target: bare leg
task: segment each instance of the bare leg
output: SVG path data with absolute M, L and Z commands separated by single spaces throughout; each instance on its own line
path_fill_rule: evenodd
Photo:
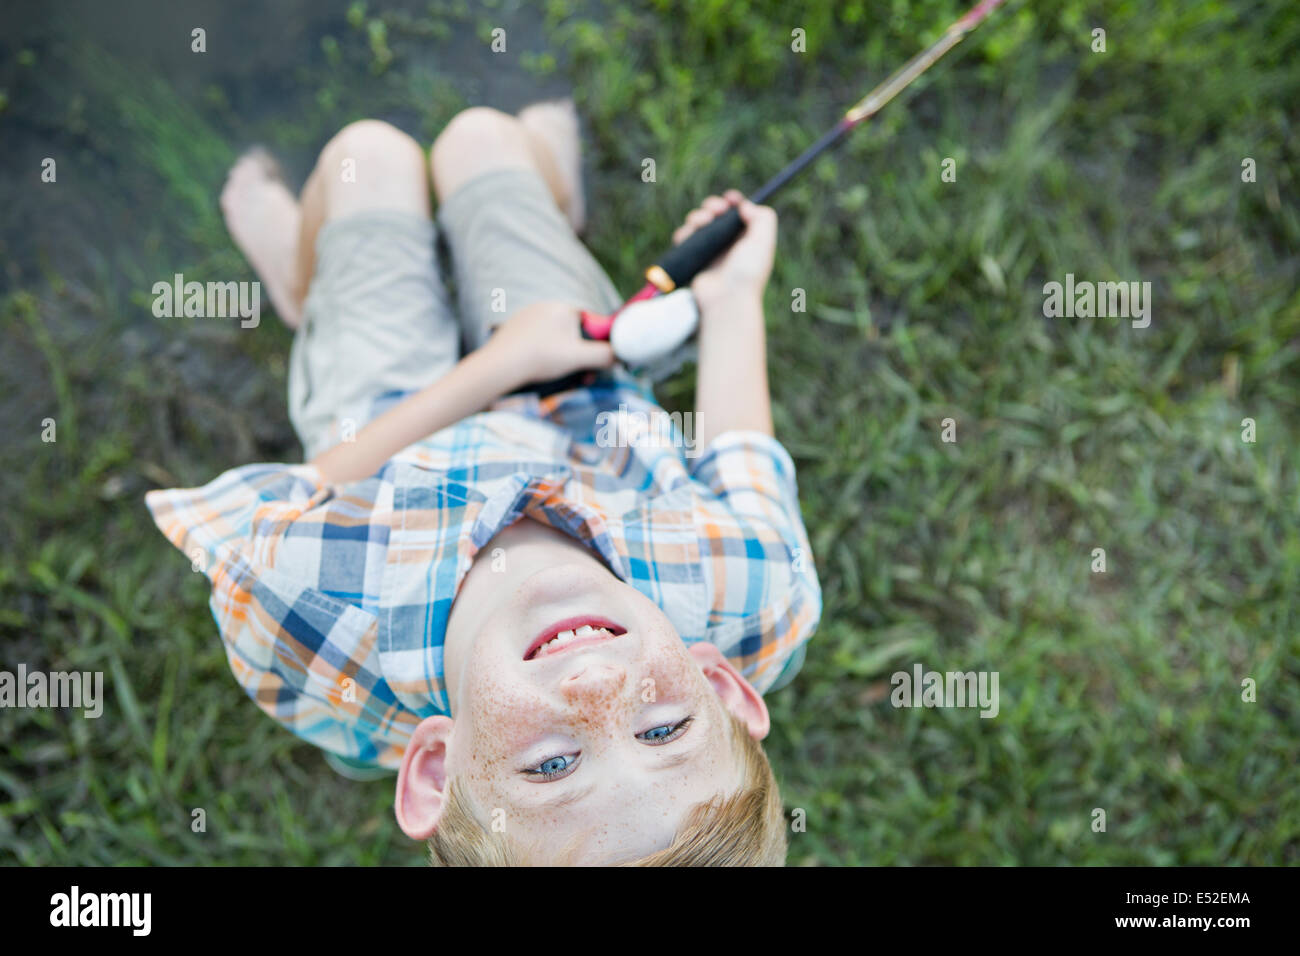
M 580 141 L 577 111 L 571 98 L 534 104 L 519 111 L 518 118 L 528 132 L 535 157 L 541 166 L 549 161 L 558 180 L 558 195 L 555 183 L 551 185 L 553 194 L 557 194 L 557 203 L 566 214 L 576 233 L 581 233 L 585 225 L 585 205 L 582 186 Z
M 501 168 L 524 168 L 536 170 L 545 181 L 557 205 L 577 232 L 584 226 L 577 120 L 571 101 L 530 105 L 517 117 L 484 107 L 474 107 L 461 112 L 450 121 L 434 143 L 430 160 L 435 192 L 441 202 L 462 185 L 486 171 Z
M 413 138 L 387 123 L 376 120 L 361 120 L 346 126 L 326 144 L 302 191 L 300 230 L 296 245 L 295 292 L 301 302 L 305 298 L 314 272 L 316 235 L 326 222 L 358 212 L 381 209 L 406 210 L 430 219 L 429 191 L 423 150 Z
M 297 248 L 301 216 L 299 204 L 281 178 L 274 162 L 264 150 L 254 149 L 244 154 L 232 167 L 220 197 L 220 207 L 232 238 L 248 260 L 268 294 L 278 315 L 290 328 L 296 328 L 301 320 L 301 298 L 296 292 Z
M 247 152 L 232 168 L 221 196 L 221 206 L 230 233 L 266 288 L 279 316 L 293 329 L 301 323 L 303 304 L 314 272 L 316 235 L 326 221 L 356 212 L 373 209 L 405 209 L 430 218 L 428 185 L 423 151 L 415 140 L 388 124 L 371 119 L 351 123 L 327 143 L 298 200 L 292 196 L 267 153 L 260 149 Z

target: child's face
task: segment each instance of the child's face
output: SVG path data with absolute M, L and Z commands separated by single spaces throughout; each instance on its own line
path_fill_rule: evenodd
M 711 644 L 687 649 L 659 607 L 601 567 L 583 562 L 540 568 L 489 601 L 479 601 L 453 623 L 473 636 L 446 660 L 455 719 L 429 718 L 413 740 L 398 783 L 397 815 L 407 833 L 418 838 L 432 833 L 448 781 L 455 777 L 470 796 L 476 816 L 490 828 L 501 827 L 513 846 L 535 845 L 544 859 L 579 837 L 578 860 L 612 861 L 644 855 L 668 845 L 690 807 L 741 787 L 741 765 L 731 746 L 728 710 L 735 712 L 760 739 L 767 731 L 767 712 L 760 697 Z M 539 639 L 561 624 L 573 630 L 583 618 L 615 625 L 593 642 L 531 654 Z

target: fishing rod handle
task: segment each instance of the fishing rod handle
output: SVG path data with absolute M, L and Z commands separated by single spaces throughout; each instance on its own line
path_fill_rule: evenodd
M 737 207 L 733 207 L 695 232 L 659 259 L 646 273 L 647 279 L 665 293 L 688 286 L 695 276 L 704 269 L 736 240 L 745 228 Z

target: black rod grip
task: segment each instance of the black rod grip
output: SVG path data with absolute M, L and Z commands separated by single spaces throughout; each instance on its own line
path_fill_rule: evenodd
M 737 208 L 732 208 L 695 232 L 680 244 L 659 259 L 656 265 L 666 273 L 678 289 L 687 286 L 696 275 L 705 268 L 734 242 L 745 228 Z

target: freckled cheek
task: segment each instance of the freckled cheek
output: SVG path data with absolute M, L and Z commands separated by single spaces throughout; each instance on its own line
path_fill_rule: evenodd
M 663 645 L 650 648 L 644 659 L 645 670 L 642 680 L 643 686 L 646 679 L 652 680 L 657 697 L 683 695 L 698 689 L 704 679 L 697 666 L 684 650 Z
M 471 682 L 469 698 L 471 715 L 476 736 L 482 743 L 483 749 L 504 752 L 520 746 L 529 736 L 534 735 L 551 720 L 551 707 L 533 685 L 506 675 L 484 673 Z

